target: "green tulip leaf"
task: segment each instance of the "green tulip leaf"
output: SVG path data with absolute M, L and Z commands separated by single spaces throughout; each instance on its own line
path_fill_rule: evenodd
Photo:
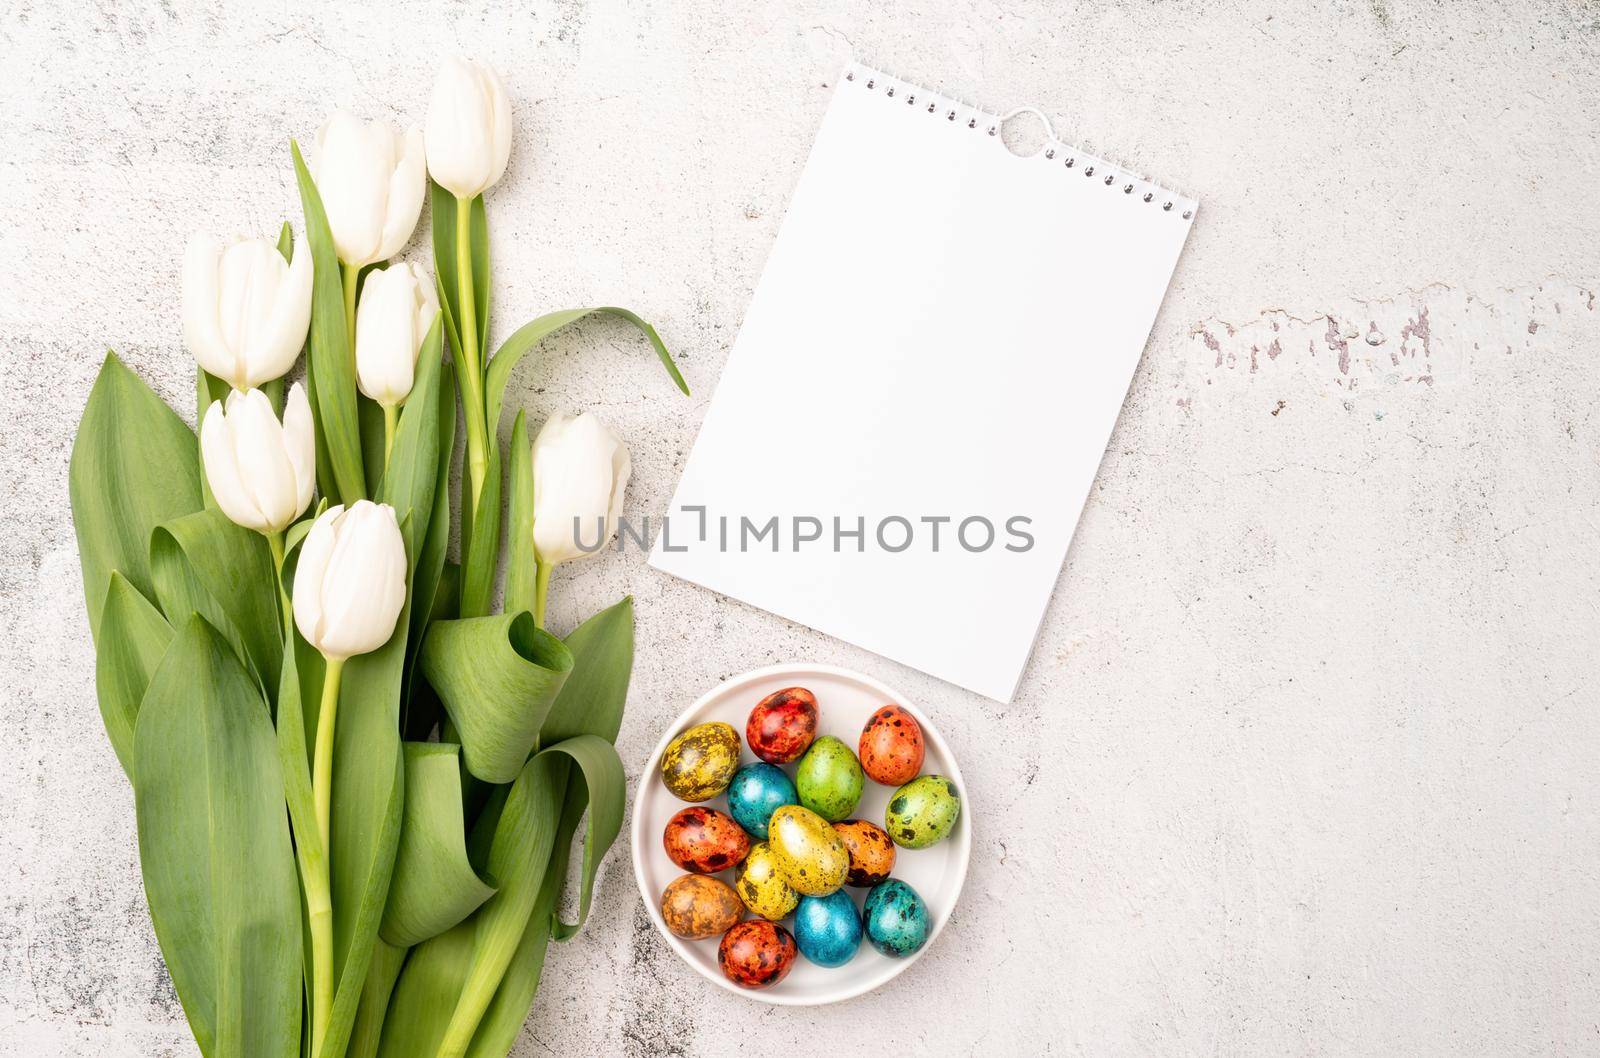
M 331 815 L 330 869 L 334 922 L 334 971 L 337 982 L 329 1028 L 320 1058 L 340 1058 L 344 1053 L 373 953 L 392 876 L 403 814 L 404 774 L 398 727 L 398 712 L 408 614 L 403 610 L 394 636 L 378 651 L 350 659 L 345 665 L 334 742 L 334 794 Z
M 626 777 L 620 757 L 611 743 L 592 735 L 581 735 L 553 745 L 548 752 L 564 752 L 571 756 L 578 765 L 587 794 L 589 821 L 584 843 L 584 856 L 581 873 L 578 919 L 570 924 L 555 918 L 551 926 L 553 939 L 566 940 L 581 930 L 590 908 L 594 883 L 600 860 L 609 849 L 620 831 L 626 797 Z M 579 816 L 583 815 L 583 800 L 570 786 L 565 806 Z
M 525 411 L 519 410 L 512 433 L 510 462 L 508 466 L 509 498 L 508 530 L 510 534 L 503 608 L 508 612 L 527 610 L 532 613 L 536 604 L 536 578 L 537 566 L 533 540 L 534 488 L 531 443 L 528 436 Z
M 459 1058 L 464 1055 L 518 948 L 540 890 L 553 851 L 567 771 L 558 754 L 546 750 L 524 764 L 495 820 L 488 862 L 489 873 L 497 880 L 498 890 L 475 915 L 472 951 L 465 981 L 438 1050 L 438 1058 Z
M 461 613 L 463 617 L 479 617 L 488 613 L 492 599 L 493 582 L 499 552 L 501 477 L 498 444 L 492 436 L 489 440 L 485 480 L 476 511 L 463 530 L 463 538 L 466 542 L 466 557 L 462 567 L 461 598 Z M 471 490 L 463 489 L 463 506 L 467 504 L 466 493 Z
M 96 653 L 96 678 L 97 696 L 107 736 L 127 776 L 133 777 L 134 736 L 139 708 L 151 680 L 175 635 L 163 616 L 121 573 L 113 570 L 99 622 L 100 638 Z
M 458 746 L 445 743 L 409 742 L 404 744 L 406 780 L 404 815 L 398 853 L 380 933 L 385 943 L 402 948 L 414 946 L 460 923 L 495 892 L 493 885 L 479 878 L 467 858 Z
M 440 698 L 459 735 L 467 768 L 473 775 L 487 782 L 504 783 L 516 779 L 536 742 L 540 728 L 574 663 L 571 652 L 558 638 L 538 628 L 526 611 L 508 614 L 437 622 L 430 627 L 421 655 L 421 668 Z
M 671 355 L 653 327 L 633 312 L 624 308 L 604 306 L 560 311 L 539 317 L 522 326 L 502 343 L 489 364 L 487 372 L 487 421 L 491 431 L 497 429 L 505 392 L 512 372 L 526 353 L 549 336 L 571 324 L 594 315 L 617 317 L 631 323 L 647 337 L 674 383 L 687 396 L 689 389 Z
M 310 353 L 308 360 L 316 393 L 313 412 L 319 426 L 318 441 L 326 449 L 338 496 L 347 505 L 366 496 L 357 406 L 353 351 L 349 346 L 340 266 L 322 200 L 296 142 L 290 144 L 304 212 L 307 246 L 314 262 L 312 315 L 308 340 Z
M 108 353 L 88 398 L 70 457 L 69 491 L 91 631 L 97 642 L 104 598 L 113 570 L 118 570 L 147 601 L 156 599 L 150 567 L 150 535 L 157 525 L 203 509 L 196 436 L 114 353 Z
M 405 677 L 407 716 L 415 687 L 415 672 L 428 621 L 435 617 L 435 605 L 440 596 L 444 578 L 451 527 L 449 485 L 452 450 L 455 433 L 455 394 L 453 377 L 439 369 L 441 327 L 435 327 L 421 354 L 434 362 L 434 374 L 439 375 L 439 393 L 434 402 L 437 423 L 433 507 L 413 571 L 413 602 Z
M 263 535 L 234 524 L 220 510 L 207 509 L 161 524 L 151 536 L 150 553 L 156 594 L 164 612 L 174 622 L 183 622 L 191 612 L 200 614 L 222 635 L 263 686 L 275 696 L 282 662 L 281 620 L 271 552 Z
M 301 1021 L 301 910 L 271 723 L 255 682 L 216 632 L 199 616 L 187 619 L 155 674 L 140 709 L 135 738 L 135 796 L 142 872 L 153 924 L 177 992 L 202 1054 L 210 1058 L 250 1055 L 265 1058 L 294 1058 L 299 1052 Z
M 380 938 L 376 942 L 350 1038 L 345 1058 L 373 1058 L 377 1055 L 390 999 L 409 950 L 387 944 Z
M 626 799 L 625 781 L 616 773 L 591 776 L 581 770 L 569 776 L 552 860 L 523 935 L 469 1050 L 469 1058 L 502 1058 L 508 1054 L 529 1014 L 540 980 L 553 927 L 560 930 L 563 940 L 582 926 L 582 913 L 576 926 L 557 925 L 556 909 L 567 878 L 569 848 L 590 801 L 590 789 L 599 789 L 604 803 L 594 817 L 610 819 Z M 633 638 L 632 600 L 627 598 L 588 619 L 566 639 L 576 661 L 540 736 L 547 744 L 581 735 L 590 735 L 611 742 L 619 730 L 631 671 Z M 592 891 L 595 865 L 616 837 L 592 829 L 585 842 L 584 887 Z M 580 896 L 580 913 L 588 903 Z
M 383 1058 L 430 1058 L 436 1055 L 465 983 L 471 960 L 477 923 L 474 917 L 415 948 L 406 960 L 393 992 L 383 1030 L 379 1055 Z
M 539 736 L 545 746 L 586 733 L 613 743 L 619 732 L 633 665 L 634 621 L 632 597 L 627 597 L 590 617 L 568 635 L 565 641 L 574 658 L 573 668 L 544 722 Z
M 404 523 L 408 513 L 411 521 L 403 527 L 408 557 L 420 554 L 435 509 L 434 494 L 439 479 L 442 422 L 438 407 L 439 396 L 441 325 L 437 317 L 425 338 L 419 355 L 417 375 L 409 398 L 403 408 L 378 497 L 395 508 L 397 517 Z

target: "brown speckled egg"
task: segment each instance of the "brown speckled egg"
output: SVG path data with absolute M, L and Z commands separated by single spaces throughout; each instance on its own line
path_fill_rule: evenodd
M 901 786 L 911 781 L 921 770 L 925 755 L 924 737 L 919 724 L 909 711 L 891 703 L 876 710 L 864 726 L 859 743 L 859 760 L 866 775 L 880 785 Z
M 818 716 L 815 696 L 806 688 L 790 687 L 776 692 L 761 700 L 751 711 L 746 727 L 746 741 L 753 753 L 762 760 L 774 764 L 785 764 L 798 759 L 810 746 L 816 734 Z
M 679 877 L 667 886 L 662 897 L 661 912 L 668 929 L 677 936 L 691 940 L 705 939 L 725 932 L 743 917 L 744 906 L 730 885 L 719 879 L 702 875 L 688 874 Z
M 717 722 L 696 725 L 684 731 L 671 740 L 662 756 L 661 771 L 664 784 L 678 799 L 692 803 L 706 801 L 725 791 L 737 767 L 740 750 L 738 734 L 730 724 Z
M 690 806 L 676 813 L 667 823 L 663 836 L 664 848 L 670 858 L 682 869 L 697 874 L 713 874 L 735 866 L 745 858 L 750 848 L 750 839 L 731 817 L 714 809 L 701 806 Z
M 846 885 L 857 887 L 870 887 L 878 885 L 890 876 L 896 861 L 895 846 L 887 833 L 875 824 L 864 820 L 850 820 L 834 824 L 834 828 L 840 835 L 849 853 L 850 863 L 846 879 Z
M 736 924 L 724 934 L 718 948 L 718 963 L 724 975 L 740 987 L 758 989 L 769 987 L 783 980 L 794 963 L 797 949 L 794 938 L 784 927 L 762 919 L 753 919 Z

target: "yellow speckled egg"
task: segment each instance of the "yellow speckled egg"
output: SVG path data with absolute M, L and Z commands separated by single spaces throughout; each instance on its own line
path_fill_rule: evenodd
M 848 848 L 839 833 L 820 815 L 802 806 L 788 805 L 774 811 L 769 824 L 769 840 L 781 870 L 790 887 L 802 895 L 818 897 L 833 893 L 844 885 L 851 863 Z
M 788 883 L 779 867 L 776 855 L 769 842 L 759 842 L 752 846 L 746 857 L 736 869 L 734 889 L 740 899 L 749 910 L 769 920 L 778 921 L 792 912 L 798 903 L 799 895 Z
M 725 792 L 737 767 L 740 750 L 739 736 L 731 725 L 719 722 L 698 724 L 682 732 L 668 744 L 661 763 L 661 773 L 665 785 L 679 799 L 690 802 L 703 802 Z

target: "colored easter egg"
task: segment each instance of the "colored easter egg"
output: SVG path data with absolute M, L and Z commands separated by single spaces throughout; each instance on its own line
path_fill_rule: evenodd
M 799 803 L 799 797 L 794 783 L 784 771 L 773 764 L 758 762 L 743 766 L 734 774 L 727 791 L 729 810 L 735 821 L 751 835 L 760 840 L 768 839 L 768 823 L 773 812 L 779 807 Z
M 769 842 L 783 876 L 794 891 L 804 896 L 824 896 L 837 890 L 844 884 L 849 868 L 849 853 L 842 838 L 826 820 L 805 807 L 791 805 L 776 809 L 769 823 Z
M 735 925 L 724 934 L 718 948 L 718 964 L 724 975 L 739 986 L 752 989 L 766 988 L 778 983 L 787 975 L 795 960 L 796 944 L 792 935 L 781 926 L 765 920 L 748 920 Z
M 795 781 L 801 804 L 830 822 L 842 820 L 850 816 L 860 799 L 864 782 L 861 765 L 849 747 L 837 737 L 825 736 L 814 742 L 797 767 Z
M 839 967 L 850 961 L 858 951 L 863 934 L 861 917 L 849 895 L 841 890 L 824 897 L 802 897 L 795 913 L 794 936 L 800 953 L 813 963 L 825 967 Z
M 752 752 L 763 761 L 774 764 L 790 763 L 800 757 L 811 744 L 816 732 L 818 717 L 816 699 L 810 691 L 800 687 L 791 687 L 773 693 L 760 701 L 749 714 L 746 730 L 746 740 Z
M 961 801 L 954 783 L 940 775 L 924 775 L 899 788 L 891 798 L 886 809 L 885 828 L 896 844 L 911 849 L 924 849 L 944 839 L 950 833 L 960 813 Z
M 866 936 L 875 949 L 886 956 L 900 958 L 913 954 L 926 944 L 931 930 L 931 923 L 925 903 L 912 887 L 897 879 L 891 879 L 873 888 L 866 898 L 863 914 Z
M 900 786 L 913 780 L 921 770 L 925 755 L 924 737 L 919 724 L 909 711 L 900 706 L 889 704 L 875 711 L 864 726 L 859 741 L 859 760 L 865 774 L 875 782 L 890 786 Z
M 672 739 L 662 757 L 661 772 L 665 785 L 679 799 L 690 802 L 702 802 L 723 793 L 737 767 L 740 749 L 739 737 L 732 726 L 725 723 L 713 722 L 693 726 Z
M 691 806 L 677 812 L 668 822 L 663 834 L 663 843 L 668 856 L 682 869 L 698 874 L 712 874 L 734 866 L 744 859 L 750 848 L 749 838 L 733 819 L 720 811 L 702 806 Z
M 747 856 L 736 870 L 734 888 L 739 898 L 750 911 L 765 918 L 776 921 L 783 918 L 793 911 L 799 900 L 799 895 L 789 884 L 779 865 L 778 859 L 769 842 L 759 842 L 752 846 Z
M 849 853 L 850 863 L 846 883 L 851 886 L 869 888 L 877 885 L 889 877 L 895 864 L 896 854 L 894 843 L 883 829 L 866 820 L 849 820 L 834 824 L 834 828 L 840 835 Z
M 719 879 L 702 875 L 688 874 L 675 879 L 663 892 L 661 910 L 664 921 L 670 931 L 680 937 L 692 940 L 706 939 L 723 933 L 743 917 L 744 907 L 731 886 Z

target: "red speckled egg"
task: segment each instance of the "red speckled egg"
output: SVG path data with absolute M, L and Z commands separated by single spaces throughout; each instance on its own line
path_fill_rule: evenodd
M 876 710 L 864 726 L 859 743 L 859 759 L 866 775 L 874 781 L 887 786 L 901 786 L 915 778 L 922 768 L 925 754 L 924 736 L 916 719 L 904 708 L 890 703 Z
M 784 927 L 762 919 L 753 919 L 736 924 L 723 935 L 718 951 L 718 963 L 724 975 L 740 987 L 752 989 L 766 988 L 779 982 L 786 976 L 794 963 L 797 949 L 794 938 Z
M 735 866 L 745 858 L 750 848 L 750 839 L 732 818 L 717 810 L 700 806 L 691 806 L 680 811 L 669 820 L 663 835 L 664 848 L 670 858 L 682 869 L 697 874 L 713 874 Z
M 774 764 L 789 763 L 799 758 L 810 746 L 816 734 L 818 716 L 815 696 L 805 688 L 793 687 L 778 691 L 766 697 L 751 710 L 746 729 L 746 742 L 754 754 L 762 760 Z

